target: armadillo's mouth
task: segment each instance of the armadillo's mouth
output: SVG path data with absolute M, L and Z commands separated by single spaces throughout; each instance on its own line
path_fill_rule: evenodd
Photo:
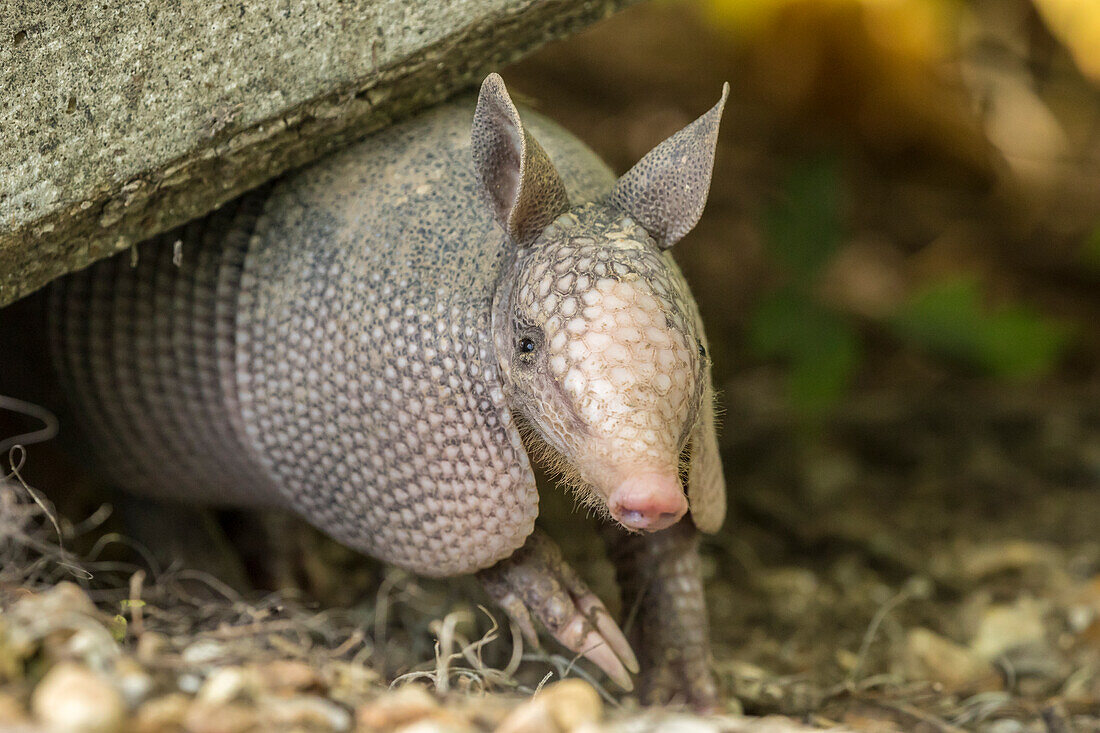
M 692 445 L 690 440 L 680 452 L 676 473 L 666 471 L 644 472 L 622 482 L 608 495 L 608 513 L 626 529 L 643 532 L 654 532 L 669 528 L 681 520 L 690 510 L 686 490 L 692 454 Z
M 650 466 L 620 466 L 612 470 L 607 480 L 594 484 L 584 478 L 581 469 L 544 438 L 528 416 L 517 410 L 514 415 L 526 451 L 536 472 L 555 482 L 559 488 L 572 493 L 579 503 L 616 522 L 629 532 L 656 532 L 673 526 L 689 512 L 689 506 L 685 488 L 692 454 L 690 440 L 682 449 L 674 465 L 666 468 L 654 468 Z
M 627 529 L 638 531 L 653 532 L 665 529 L 675 524 L 687 513 L 688 505 L 678 471 L 636 473 L 620 483 L 609 493 L 608 508 L 612 516 Z

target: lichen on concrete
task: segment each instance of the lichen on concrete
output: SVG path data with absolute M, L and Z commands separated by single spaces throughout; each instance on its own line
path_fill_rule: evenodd
M 306 3 L 241 1 L 157 0 L 139 4 L 118 0 L 79 5 L 33 0 L 0 7 L 0 240 L 0 307 L 54 279 L 212 209 L 248 189 L 441 99 L 518 56 L 614 11 L 631 0 L 418 0 L 410 2 L 315 0 Z

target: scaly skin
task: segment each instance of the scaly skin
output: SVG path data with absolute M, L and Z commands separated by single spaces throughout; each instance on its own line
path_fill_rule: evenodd
M 689 289 L 667 250 L 694 226 L 706 200 L 722 103 L 656 148 L 618 181 L 588 148 L 555 125 L 528 113 L 526 127 L 496 74 L 483 84 L 471 125 L 469 99 L 442 105 L 141 246 L 136 268 L 123 258 L 102 262 L 59 283 L 51 294 L 55 362 L 87 432 L 117 484 L 146 495 L 225 505 L 274 505 L 292 510 L 344 544 L 419 574 L 448 576 L 475 572 L 532 641 L 536 620 L 565 646 L 592 659 L 625 688 L 639 664 L 605 608 L 564 563 L 554 543 L 534 530 L 539 496 L 519 425 L 528 425 L 541 452 L 595 510 L 642 535 L 618 543 L 628 589 L 637 589 L 639 572 L 654 568 L 636 638 L 647 700 L 682 699 L 705 709 L 715 698 L 704 664 L 706 633 L 693 532 L 717 530 L 725 513 L 724 487 L 714 428 L 710 366 L 702 324 Z M 685 489 L 680 456 L 690 455 Z M 671 683 L 682 676 L 693 689 Z
M 645 535 L 624 532 L 619 526 L 607 525 L 603 530 L 620 587 L 624 616 L 633 621 L 626 631 L 633 647 L 638 650 L 643 673 L 639 681 L 639 695 L 645 704 L 664 704 L 685 705 L 702 712 L 716 712 L 719 704 L 717 685 L 710 667 L 709 631 L 698 550 L 698 532 L 688 517 L 669 529 Z

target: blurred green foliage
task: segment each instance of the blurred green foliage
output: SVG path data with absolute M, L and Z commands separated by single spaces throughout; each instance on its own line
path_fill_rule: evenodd
M 784 182 L 781 198 L 764 212 L 764 230 L 769 250 L 801 289 L 810 287 L 838 250 L 842 242 L 844 232 L 841 212 L 843 184 L 838 158 L 828 155 L 802 162 L 791 171 Z
M 792 406 L 810 416 L 821 414 L 836 403 L 844 393 L 860 360 L 861 346 L 855 326 L 842 315 L 814 301 L 807 291 L 794 287 L 784 287 L 761 301 L 750 322 L 749 341 L 751 350 L 760 357 L 782 359 L 787 366 L 786 383 L 788 397 Z
M 781 193 L 762 217 L 767 248 L 783 276 L 779 286 L 759 300 L 749 320 L 748 343 L 751 353 L 759 359 L 782 361 L 786 368 L 786 387 L 790 405 L 809 419 L 823 415 L 844 395 L 860 365 L 863 349 L 856 316 L 837 310 L 821 300 L 820 279 L 845 240 L 844 203 L 846 187 L 837 156 L 824 156 L 796 164 L 782 183 Z M 995 378 L 1018 379 L 1042 375 L 1056 366 L 1072 338 L 1073 328 L 1021 303 L 1008 303 L 994 309 L 986 306 L 982 283 L 975 276 L 953 275 L 920 288 L 908 295 L 894 312 L 875 324 L 907 345 Z M 1100 256 L 1100 229 L 1086 248 Z
M 861 346 L 856 328 L 849 318 L 823 304 L 816 296 L 818 280 L 843 241 L 842 198 L 844 190 L 837 157 L 823 156 L 797 165 L 784 182 L 782 195 L 764 214 L 764 230 L 768 249 L 783 271 L 785 282 L 779 289 L 766 296 L 758 304 L 749 323 L 749 347 L 757 357 L 782 360 L 787 366 L 787 390 L 791 406 L 808 415 L 822 414 L 843 395 L 860 360 Z
M 1073 332 L 1068 325 L 1046 317 L 1025 304 L 1013 303 L 994 309 L 985 307 L 981 285 L 975 277 L 959 276 L 931 284 L 913 294 L 888 322 L 902 339 L 932 352 L 967 365 L 993 377 L 1014 379 L 1038 376 L 1049 371 L 1057 364 Z

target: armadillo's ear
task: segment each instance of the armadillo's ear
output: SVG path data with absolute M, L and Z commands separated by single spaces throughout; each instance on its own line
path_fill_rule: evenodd
M 710 188 L 718 129 L 729 90 L 728 83 L 723 85 L 721 99 L 711 110 L 658 145 L 619 179 L 609 200 L 612 205 L 627 213 L 653 235 L 661 248 L 671 247 L 694 227 L 702 214 Z
M 538 143 L 525 129 L 500 76 L 493 72 L 482 83 L 472 128 L 472 151 L 475 171 L 480 181 L 483 194 L 496 219 L 516 243 L 522 246 L 532 243 L 546 227 L 570 207 L 565 187 L 548 156 Z

